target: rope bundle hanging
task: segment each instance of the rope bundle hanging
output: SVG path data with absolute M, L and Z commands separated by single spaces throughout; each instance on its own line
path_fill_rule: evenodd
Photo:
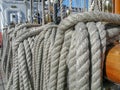
M 75 14 L 71 15 L 62 21 L 61 22 L 58 26 L 53 24 L 49 24 L 39 27 L 26 28 L 26 26 L 22 27 L 19 31 L 23 29 L 24 28 L 23 32 L 22 33 L 15 36 L 14 37 L 15 33 L 13 34 L 14 38 L 12 42 L 12 54 L 9 55 L 10 58 L 12 55 L 12 59 L 8 60 L 11 64 L 11 69 L 9 73 L 7 86 L 6 90 L 19 90 L 17 89 L 24 90 L 100 90 L 102 87 L 102 68 L 101 63 L 103 62 L 107 43 L 109 39 L 119 35 L 120 29 L 119 25 L 120 23 L 120 16 L 106 13 L 98 12 L 86 12 L 88 13 L 83 13 Z M 108 23 L 103 23 L 101 22 L 106 22 L 113 23 L 112 27 L 107 28 Z M 118 24 L 118 26 L 114 28 L 114 24 Z M 3 65 L 4 66 L 6 65 L 6 61 Z M 5 67 L 6 69 L 10 67 Z M 16 26 L 17 30 L 19 29 Z M 113 28 L 115 29 L 110 29 Z

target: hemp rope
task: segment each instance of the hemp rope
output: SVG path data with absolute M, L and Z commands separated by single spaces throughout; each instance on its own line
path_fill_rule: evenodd
M 37 56 L 35 60 L 36 62 L 35 61 L 36 70 L 36 74 L 35 78 L 37 75 L 36 81 L 35 79 L 36 84 L 35 82 L 36 86 L 36 89 L 39 90 L 40 86 L 39 88 L 40 83 L 39 85 L 40 80 L 39 82 L 40 78 L 40 72 L 42 71 L 40 71 L 42 64 L 41 66 L 42 60 L 42 55 L 43 49 L 42 51 L 43 45 L 44 36 L 43 36 L 45 32 L 43 32 L 40 34 L 40 38 L 38 38 L 38 41 L 36 45 L 36 51 L 35 49 L 36 55 Z M 41 46 L 41 44 L 42 44 L 42 45 Z M 40 47 L 39 48 L 39 46 L 40 46 Z M 37 63 L 37 61 L 38 61 L 38 62 Z
M 100 41 L 98 31 L 96 26 L 95 23 L 92 22 L 87 24 L 88 28 L 88 30 L 90 37 L 90 44 L 91 48 L 90 46 L 91 52 L 91 56 L 90 54 L 91 58 L 91 64 L 92 62 L 91 71 L 92 71 L 91 74 L 92 74 L 91 79 L 92 84 L 91 85 L 91 90 L 97 90 L 95 89 L 101 90 L 101 85 L 100 87 L 101 83 L 101 77 L 100 79 L 101 75 L 101 54 L 100 45 Z
M 48 50 L 50 45 L 49 44 L 49 40 L 51 33 L 52 28 L 51 28 L 47 31 L 49 32 L 46 32 L 44 40 L 44 45 L 43 49 L 44 47 L 43 54 L 43 63 L 44 67 L 43 65 L 44 70 L 44 74 L 43 78 L 44 84 L 43 82 L 44 87 L 43 85 L 44 90 L 47 90 L 47 84 L 46 80 L 47 82 L 46 77 L 46 66 L 48 55 Z
M 72 30 L 71 29 L 65 32 L 64 42 L 62 47 L 65 47 L 63 48 L 62 48 L 61 53 L 59 65 L 58 72 L 58 79 L 57 83 L 58 87 L 57 85 L 57 90 L 64 90 L 65 88 L 65 83 L 66 85 L 65 80 L 66 78 L 65 77 L 66 75 L 65 70 L 67 70 L 67 65 L 65 64 L 66 62 L 69 50 L 71 38 Z
M 76 74 L 77 79 L 76 90 L 89 90 L 89 70 L 90 64 L 89 55 L 89 51 L 88 47 L 89 49 L 88 33 L 86 27 L 87 26 L 83 23 L 81 22 L 77 24 L 75 28 L 76 30 L 77 35 L 76 36 L 76 43 L 77 41 L 76 45 L 76 49 L 77 49 L 76 54 L 76 58 L 77 60 L 76 62 L 77 66 L 76 64 L 77 76 Z
M 45 10 L 44 12 L 45 6 L 45 0 L 42 0 L 42 25 L 46 24 L 45 23 Z
M 21 43 L 19 44 L 18 53 L 18 58 L 19 60 L 18 61 L 20 65 L 21 69 L 20 67 L 21 74 L 23 81 L 23 86 L 25 90 L 30 90 L 29 81 L 30 80 L 28 74 L 29 76 L 27 69 L 27 67 L 25 59 L 25 52 L 23 43 Z
M 70 37 L 72 37 L 71 40 L 70 47 L 68 55 L 67 66 L 69 68 L 68 77 L 68 90 L 71 89 L 69 90 L 76 89 L 75 87 L 76 83 L 75 85 L 76 81 L 76 79 L 75 81 L 76 77 L 76 70 L 75 66 L 76 60 L 75 61 L 76 57 L 75 59 L 76 54 L 75 49 L 75 43 L 76 45 L 75 40 L 75 38 L 76 34 L 75 36 L 76 32 L 73 32 L 72 36 Z M 71 83 L 70 84 L 70 82 L 71 82 Z
M 10 38 L 11 38 L 12 35 L 10 35 Z M 24 25 L 24 27 L 28 25 Z M 9 67 L 9 70 L 11 66 Z M 28 24 L 29 26 L 31 25 Z M 34 24 L 32 26 L 34 26 Z M 11 42 L 11 39 L 10 39 Z M 1 60 L 4 61 L 4 60 Z M 9 63 L 9 62 L 6 62 Z M 13 30 L 15 30 L 13 29 Z M 8 33 L 10 33 L 8 32 Z M 10 45 L 12 45 L 10 44 Z M 11 63 L 13 63 L 11 62 Z M 7 41 L 7 40 L 6 40 Z M 4 47 L 3 47 L 4 48 Z M 6 47 L 5 47 L 6 48 Z M 13 51 L 13 50 L 12 50 Z M 9 55 L 8 56 L 9 56 Z M 9 60 L 8 60 L 9 61 Z
M 101 62 L 103 62 L 107 43 L 112 38 L 119 35 L 120 29 L 119 25 L 120 23 L 120 16 L 115 14 L 111 14 L 100 12 L 88 12 L 84 13 L 72 14 L 65 19 L 61 21 L 61 22 L 58 26 L 53 24 L 49 24 L 42 26 L 32 26 L 29 28 L 25 28 L 28 26 L 24 26 L 19 29 L 17 28 L 20 26 L 15 26 L 15 31 L 10 32 L 13 35 L 9 35 L 7 32 L 5 37 L 7 41 L 4 41 L 4 44 L 7 44 L 12 39 L 11 43 L 8 48 L 4 47 L 3 50 L 5 50 L 4 53 L 2 54 L 4 58 L 5 58 L 5 55 L 10 55 L 7 57 L 13 57 L 10 59 L 4 59 L 2 65 L 3 63 L 4 70 L 9 70 L 4 67 L 7 63 L 11 63 L 10 67 L 10 72 L 8 72 L 8 81 L 7 85 L 6 90 L 58 90 L 93 90 L 100 90 L 102 87 L 102 76 L 101 78 L 102 73 Z M 10 51 L 10 47 L 12 50 L 12 54 L 9 54 L 5 51 L 8 50 Z M 114 26 L 107 26 L 109 23 Z M 107 23 L 102 23 L 104 22 L 109 22 Z M 7 75 L 6 71 L 5 72 Z
M 64 13 L 63 9 L 64 11 L 63 6 L 63 0 L 60 0 L 60 8 L 61 20 L 63 20 L 63 11 Z

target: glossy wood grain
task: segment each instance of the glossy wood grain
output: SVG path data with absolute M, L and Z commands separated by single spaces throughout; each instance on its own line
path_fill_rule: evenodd
M 115 0 L 115 12 L 116 14 L 120 14 L 120 0 Z
M 118 44 L 116 45 L 109 50 L 107 56 L 106 55 L 105 69 L 107 78 L 113 82 L 120 84 L 120 44 Z

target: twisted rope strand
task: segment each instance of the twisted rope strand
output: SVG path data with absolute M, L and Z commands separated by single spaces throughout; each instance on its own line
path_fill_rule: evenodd
M 61 47 L 63 47 L 61 51 L 60 61 L 59 64 L 58 73 L 58 77 L 57 81 L 58 79 L 57 84 L 57 90 L 64 90 L 65 88 L 65 86 L 66 82 L 65 84 L 66 77 L 66 73 L 67 67 L 66 63 L 69 50 L 71 40 L 71 36 L 72 32 L 71 30 L 72 29 L 68 30 L 65 32 L 65 36 L 63 46 Z
M 92 73 L 91 81 L 92 79 L 91 86 L 91 90 L 101 90 L 101 68 L 100 70 L 101 66 L 101 54 L 100 45 L 100 41 L 98 31 L 96 26 L 94 22 L 89 22 L 87 23 L 88 29 L 88 30 L 90 37 L 91 52 L 91 57 L 92 55 L 91 59 L 92 67 L 91 65 L 92 69 L 91 68 L 92 72 L 91 75 Z
M 35 89 L 39 90 L 39 88 L 43 86 L 40 86 L 40 83 L 42 81 L 38 81 L 41 80 L 40 77 L 41 73 L 42 61 L 42 57 L 43 53 L 42 55 L 43 51 L 42 49 L 43 47 L 44 42 L 43 44 L 44 37 L 44 33 L 45 33 L 43 30 L 42 34 L 38 35 L 41 37 L 39 38 L 38 39 L 38 43 L 36 45 L 37 48 L 35 49 L 39 50 L 35 52 L 37 52 L 37 56 L 36 61 L 39 61 L 35 63 L 37 64 L 35 64 L 36 66 L 36 78 L 37 76 L 36 81 L 36 85 Z
M 62 47 L 63 39 L 64 32 L 60 30 L 58 30 L 56 36 L 55 43 L 53 47 L 52 56 L 51 61 L 51 65 L 50 69 L 51 67 L 50 75 L 50 79 L 49 86 L 50 90 L 56 90 L 57 89 L 56 84 L 57 86 L 57 79 L 56 81 L 57 77 L 58 72 L 57 74 L 59 61 L 60 56 L 60 52 Z
M 111 14 L 100 12 L 85 12 L 87 13 L 72 14 L 65 19 L 61 21 L 61 23 L 57 26 L 52 23 L 42 26 L 33 25 L 33 26 L 29 24 L 23 25 L 18 25 L 7 30 L 3 32 L 5 32 L 3 44 L 4 44 L 3 50 L 6 50 L 1 54 L 3 55 L 3 59 L 2 60 L 3 64 L 2 66 L 8 79 L 8 81 L 6 89 L 9 90 L 65 90 L 98 90 L 102 89 L 102 78 L 101 80 L 102 73 L 101 62 L 103 62 L 106 48 L 108 42 L 110 43 L 117 39 L 116 37 L 119 35 L 120 29 L 119 30 L 120 26 L 119 27 L 120 21 L 120 16 L 118 15 Z M 107 21 L 109 23 L 103 23 L 104 21 L 106 22 Z M 8 46 L 5 44 L 9 44 Z
M 63 20 L 63 3 L 62 5 L 63 1 L 64 0 L 60 0 L 60 8 L 61 20 Z
M 43 80 L 44 82 L 43 85 L 44 83 L 43 89 L 46 90 L 47 90 L 47 84 L 46 80 L 47 82 L 46 77 L 46 66 L 47 60 L 48 56 L 47 58 L 49 49 L 49 45 L 48 42 L 49 44 L 48 40 L 50 37 L 51 32 L 52 28 L 51 28 L 49 29 L 48 30 L 45 35 L 44 44 L 43 57 L 43 63 L 44 67 L 43 65 L 44 73 L 44 74 L 43 78 L 44 76 Z
M 67 81 L 68 85 L 68 89 L 71 90 L 72 90 L 76 89 L 75 85 L 76 87 L 76 67 L 75 69 L 76 65 L 76 59 L 75 61 L 76 57 L 76 53 L 75 49 L 76 43 L 75 45 L 76 39 L 75 35 L 76 37 L 76 32 L 74 31 L 71 37 L 72 37 L 71 40 L 70 48 L 67 61 L 67 67 L 69 68 L 68 75 L 68 83 Z
M 31 87 L 30 87 L 31 85 L 30 85 L 29 76 L 28 76 L 29 75 L 27 70 L 26 60 L 25 60 L 25 50 L 24 50 L 24 46 L 23 43 L 20 43 L 19 48 L 18 48 L 18 59 L 19 59 L 19 62 L 21 67 L 20 69 L 23 78 L 23 85 L 25 90 L 30 90 Z M 30 85 L 30 86 L 29 86 Z
M 76 86 L 77 90 L 89 90 L 89 83 L 90 85 L 89 80 L 89 69 L 90 65 L 89 54 L 89 48 L 88 33 L 86 27 L 84 23 L 81 22 L 77 24 L 75 28 L 75 29 L 77 33 L 76 32 L 76 37 L 77 41 L 76 46 L 77 51 L 76 52 L 76 68 L 77 72 L 76 70 L 77 74 L 77 82 Z

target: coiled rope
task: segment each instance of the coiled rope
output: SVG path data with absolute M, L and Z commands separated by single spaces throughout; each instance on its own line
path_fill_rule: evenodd
M 21 26 L 17 26 L 13 29 L 12 27 L 11 33 L 12 35 L 6 33 L 6 36 L 8 36 L 6 43 L 11 40 L 10 35 L 12 39 L 11 43 L 8 48 L 4 48 L 2 49 L 6 51 L 9 50 L 9 53 L 5 52 L 3 54 L 3 61 L 2 65 L 8 79 L 6 90 L 62 90 L 101 90 L 102 88 L 102 63 L 104 59 L 105 55 L 106 46 L 110 39 L 115 37 L 119 35 L 120 29 L 120 25 L 119 27 L 120 21 L 120 17 L 119 15 L 111 14 L 100 12 L 86 12 L 84 13 L 72 14 L 65 19 L 61 21 L 60 25 L 49 24 L 42 26 L 33 25 L 32 27 L 25 25 Z M 5 59 L 5 55 L 9 58 L 7 59 L 6 57 Z M 5 67 L 6 65 L 7 63 L 7 67 Z M 9 69 L 7 68 L 12 67 Z M 109 22 L 107 23 L 104 22 Z M 108 25 L 113 25 L 111 26 Z
M 63 11 L 64 13 L 63 4 L 63 0 L 60 0 L 60 8 L 61 20 L 64 18 Z

